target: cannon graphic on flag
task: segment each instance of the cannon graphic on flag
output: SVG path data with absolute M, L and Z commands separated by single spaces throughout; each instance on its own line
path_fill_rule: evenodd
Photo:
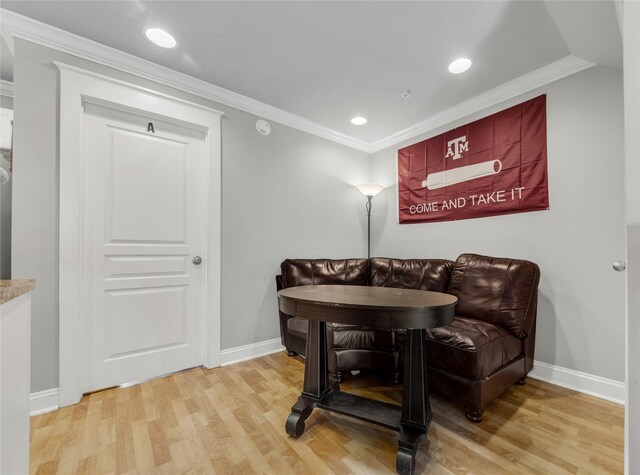
M 465 166 L 428 174 L 426 180 L 422 181 L 422 186 L 429 190 L 433 190 L 487 176 L 498 174 L 502 168 L 502 164 L 500 160 L 491 160 L 484 162 Z

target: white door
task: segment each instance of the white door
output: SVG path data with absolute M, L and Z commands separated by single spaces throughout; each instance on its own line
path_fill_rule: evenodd
M 83 393 L 154 377 L 204 364 L 204 299 L 205 265 L 197 265 L 198 257 L 205 261 L 206 186 L 205 181 L 205 137 L 203 132 L 164 118 L 152 117 L 140 111 L 126 111 L 107 105 L 85 104 L 84 121 L 83 165 L 85 262 L 83 324 Z

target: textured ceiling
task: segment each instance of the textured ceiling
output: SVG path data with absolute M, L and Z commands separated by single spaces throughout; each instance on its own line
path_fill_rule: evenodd
M 333 130 L 367 142 L 375 142 L 419 122 L 447 108 L 572 53 L 608 66 L 620 66 L 621 42 L 612 2 L 471 1 L 467 2 L 254 2 L 33 1 L 29 2 L 2 1 L 2 7 L 84 37 L 152 61 L 314 121 Z M 179 45 L 173 50 L 160 49 L 146 40 L 142 31 L 149 26 L 163 27 L 175 36 Z M 467 73 L 453 76 L 446 70 L 450 61 L 462 55 L 471 58 L 474 66 Z M 367 116 L 369 123 L 364 126 L 352 126 L 348 120 L 355 115 Z M 2 78 L 10 74 L 3 53 Z M 403 100 L 400 95 L 409 88 L 412 96 Z

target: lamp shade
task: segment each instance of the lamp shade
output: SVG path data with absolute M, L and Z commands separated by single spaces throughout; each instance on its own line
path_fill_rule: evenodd
M 379 184 L 373 184 L 368 183 L 356 185 L 357 189 L 365 196 L 372 196 L 372 197 L 376 195 L 384 189 L 384 186 Z

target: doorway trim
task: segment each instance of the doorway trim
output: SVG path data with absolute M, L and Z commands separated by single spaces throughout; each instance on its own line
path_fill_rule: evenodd
M 221 122 L 222 112 L 160 92 L 59 62 L 53 62 L 59 71 L 60 84 L 59 145 L 60 174 L 59 179 L 59 306 L 59 403 L 61 407 L 77 403 L 82 399 L 83 337 L 84 282 L 83 189 L 83 112 L 85 103 L 110 103 L 122 109 L 137 109 L 202 130 L 205 136 L 206 196 L 206 246 L 204 303 L 205 327 L 205 366 L 209 368 L 220 366 L 221 212 Z
M 640 192 L 638 188 L 638 180 L 640 176 L 640 139 L 636 133 L 640 124 L 640 59 L 640 4 L 636 2 L 625 2 L 621 9 L 622 17 L 624 91 L 625 163 L 626 191 L 626 224 L 627 228 L 626 257 L 627 262 L 626 279 L 626 294 L 627 298 L 625 328 L 626 341 L 625 358 L 625 371 L 627 391 L 625 411 L 624 458 L 624 473 L 628 475 L 637 473 L 640 463 L 640 364 L 640 297 L 637 290 L 640 283 Z

